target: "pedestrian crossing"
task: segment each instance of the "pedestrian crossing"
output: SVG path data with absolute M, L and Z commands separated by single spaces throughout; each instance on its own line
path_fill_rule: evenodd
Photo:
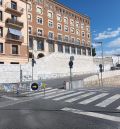
M 44 92 L 43 90 L 42 92 L 30 95 L 29 96 L 39 95 L 39 97 L 41 97 L 46 100 L 49 99 L 53 100 L 54 101 L 61 101 L 67 103 L 75 103 L 79 105 L 79 104 L 84 105 L 88 105 L 93 103 L 92 107 L 93 106 L 101 108 L 106 108 L 110 106 L 116 102 L 116 101 L 120 101 L 120 94 L 112 94 L 107 92 L 97 91 L 78 90 L 73 90 L 69 91 L 71 90 L 56 89 L 48 88 L 47 90 L 46 88 L 45 94 L 43 94 Z M 120 110 L 120 105 L 118 102 L 118 107 L 115 108 L 118 110 Z

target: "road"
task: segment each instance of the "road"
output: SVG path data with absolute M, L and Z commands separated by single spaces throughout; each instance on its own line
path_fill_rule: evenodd
M 120 129 L 120 88 L 89 88 L 91 89 L 83 88 L 76 90 L 66 91 L 66 90 L 50 87 L 46 89 L 46 91 L 45 96 L 43 91 L 34 93 L 27 93 L 22 97 L 16 97 L 3 95 L 0 99 L 0 129 Z

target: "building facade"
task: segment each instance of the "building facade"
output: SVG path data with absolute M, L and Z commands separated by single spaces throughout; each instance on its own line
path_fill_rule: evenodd
M 73 10 L 59 3 L 54 0 L 29 0 L 28 9 L 28 20 L 29 28 L 28 26 L 29 36 L 29 56 L 31 59 L 33 54 L 35 58 L 40 58 L 53 52 L 57 52 L 69 54 L 78 55 L 85 55 L 90 56 L 91 54 L 91 43 L 90 24 L 90 19 L 89 17 L 76 12 Z
M 12 64 L 27 63 L 28 61 L 28 36 L 27 29 L 28 31 L 27 18 L 27 5 L 25 1 L 21 0 L 0 0 L 0 64 Z

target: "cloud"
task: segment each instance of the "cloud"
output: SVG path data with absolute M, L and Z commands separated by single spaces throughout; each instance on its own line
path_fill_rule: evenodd
M 94 48 L 101 46 L 101 45 L 96 43 L 92 43 L 93 47 L 96 47 Z
M 104 39 L 111 38 L 119 36 L 120 32 L 120 27 L 118 27 L 117 30 L 111 31 L 109 31 L 113 28 L 108 28 L 107 31 L 105 31 L 101 33 L 97 34 L 97 36 L 93 39 L 95 40 L 99 40 Z
M 116 38 L 116 39 L 112 41 L 109 43 L 109 47 L 120 47 L 120 38 Z
M 112 50 L 107 50 L 103 52 L 104 56 L 112 56 L 116 54 L 120 54 L 120 48 Z M 97 56 L 101 56 L 101 51 L 97 51 Z

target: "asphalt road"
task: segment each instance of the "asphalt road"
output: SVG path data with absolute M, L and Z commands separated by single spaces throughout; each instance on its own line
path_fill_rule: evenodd
M 48 88 L 45 95 L 44 96 L 44 92 L 36 93 L 26 94 L 26 97 L 16 97 L 2 96 L 0 99 L 0 125 L 0 129 L 120 129 L 120 88 L 99 88 L 83 89 L 71 91 L 65 91 L 62 89 L 58 89 Z M 6 101 L 1 101 L 3 99 Z

